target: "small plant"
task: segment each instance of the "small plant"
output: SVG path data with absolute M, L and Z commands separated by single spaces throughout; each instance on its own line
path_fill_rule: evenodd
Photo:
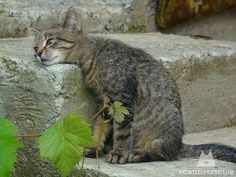
M 125 115 L 129 115 L 129 113 L 126 107 L 123 106 L 123 103 L 117 101 L 115 102 L 108 107 L 109 113 L 116 121 L 116 122 L 121 123 L 124 119 Z
M 20 142 L 16 139 L 17 128 L 13 125 L 7 120 L 2 118 L 0 118 L 0 177 L 10 177 L 11 175 L 11 171 L 16 160 L 16 149 L 20 147 L 22 147 L 21 146 Z
M 45 131 L 39 139 L 39 146 L 40 154 L 41 158 L 49 158 L 52 162 L 59 170 L 63 176 L 67 176 L 77 163 L 79 163 L 81 157 L 84 152 L 84 148 L 90 146 L 94 145 L 94 141 L 92 136 L 92 132 L 87 123 L 85 123 L 83 117 L 73 114 L 69 114 L 71 115 L 66 116 L 58 121 L 51 127 Z
M 16 151 L 21 145 L 18 139 L 34 137 L 39 137 L 38 142 L 41 159 L 47 158 L 51 160 L 54 165 L 60 172 L 64 176 L 68 176 L 75 165 L 79 163 L 82 156 L 84 156 L 84 149 L 95 144 L 92 134 L 92 132 L 88 124 L 84 121 L 84 117 L 74 114 L 69 114 L 59 120 L 53 125 L 42 133 L 32 134 L 17 134 L 18 129 L 9 121 L 3 118 L 0 118 L 0 177 L 10 177 L 13 166 L 16 160 Z M 110 114 L 119 124 L 124 120 L 124 116 L 129 114 L 128 110 L 125 108 L 121 102 L 115 102 L 109 105 L 104 104 L 104 107 L 93 116 L 92 119 L 96 118 L 100 114 L 106 109 L 108 109 Z

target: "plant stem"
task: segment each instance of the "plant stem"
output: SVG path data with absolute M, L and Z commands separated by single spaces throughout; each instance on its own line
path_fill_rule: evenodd
M 20 134 L 15 137 L 22 139 L 27 138 L 29 138 L 39 137 L 43 134 L 39 133 L 33 133 L 31 134 Z
M 89 121 L 92 121 L 93 120 L 99 115 L 107 108 L 110 107 L 108 105 L 104 104 L 104 106 L 93 116 L 89 118 Z
M 85 147 L 83 151 L 82 160 L 81 169 L 80 169 L 82 172 L 84 165 L 85 153 Z
M 20 139 L 29 138 L 39 137 L 43 134 L 41 133 L 30 133 L 28 134 L 20 134 L 16 136 L 16 137 Z M 99 115 L 107 108 L 110 106 L 106 104 L 103 105 L 103 106 L 96 114 L 89 118 L 90 121 L 94 119 Z

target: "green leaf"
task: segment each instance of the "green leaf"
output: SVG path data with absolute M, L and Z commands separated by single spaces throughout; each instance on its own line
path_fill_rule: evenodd
M 67 176 L 77 163 L 78 164 L 82 155 L 84 147 L 86 147 L 94 145 L 94 140 L 92 136 L 92 132 L 88 125 L 84 120 L 82 116 L 80 116 L 73 114 L 69 114 L 71 115 L 66 116 L 58 121 L 51 127 L 45 131 L 39 139 L 39 145 L 40 153 L 42 158 L 49 158 L 62 174 L 63 176 Z
M 16 160 L 16 149 L 22 146 L 16 138 L 16 133 L 18 129 L 9 121 L 3 118 L 0 118 L 0 177 L 9 177 L 11 176 L 11 172 L 13 168 L 13 166 Z
M 117 101 L 115 102 L 111 105 L 110 105 L 108 109 L 109 109 L 109 114 L 112 115 L 115 120 L 119 123 L 121 123 L 124 119 L 125 115 L 129 115 L 129 113 L 126 107 L 123 106 L 123 103 Z
M 116 121 L 116 122 L 121 123 L 123 122 L 124 118 L 124 114 L 120 113 L 122 112 L 117 112 L 117 110 L 114 115 L 113 115 Z

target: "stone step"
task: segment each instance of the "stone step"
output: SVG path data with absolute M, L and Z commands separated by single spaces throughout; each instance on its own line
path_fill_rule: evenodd
M 133 46 L 141 48 L 145 50 L 163 63 L 169 69 L 179 88 L 181 99 L 186 132 L 193 132 L 213 129 L 235 125 L 236 121 L 236 42 L 231 42 L 197 39 L 187 37 L 172 35 L 165 35 L 158 33 L 147 33 L 145 34 L 95 34 L 102 36 L 120 40 Z M 11 120 L 24 132 L 37 132 L 48 127 L 57 120 L 61 116 L 73 111 L 82 113 L 89 117 L 95 113 L 95 105 L 94 98 L 84 87 L 82 83 L 81 73 L 77 66 L 64 64 L 60 64 L 48 67 L 43 66 L 37 62 L 33 56 L 32 45 L 33 47 L 34 36 L 30 36 L 26 38 L 14 38 L 0 39 L 0 117 L 5 117 Z M 19 163 L 15 172 L 23 170 L 35 177 L 35 170 L 41 172 L 46 173 L 46 169 L 40 170 L 42 166 L 38 161 L 24 160 L 27 159 L 37 159 L 38 153 L 31 154 L 27 153 L 30 146 L 34 146 L 34 141 L 24 141 L 25 145 L 22 151 Z M 28 169 L 24 166 L 32 167 Z
M 129 8 L 132 0 L 122 0 L 118 2 L 113 0 L 102 1 L 96 0 L 76 0 L 66 1 L 62 0 L 56 1 L 51 1 L 41 0 L 43 1 L 25 0 L 19 1 L 15 0 L 11 0 L 0 4 L 0 23 L 1 21 L 0 30 L 0 37 L 5 37 L 24 36 L 28 35 L 29 31 L 29 27 L 33 26 L 34 27 L 39 29 L 43 29 L 47 28 L 53 24 L 57 24 L 61 22 L 64 18 L 65 12 L 69 7 L 74 7 L 83 18 L 84 20 L 84 28 L 90 32 L 102 32 L 123 31 L 127 31 L 130 20 L 130 12 Z
M 119 165 L 109 164 L 103 159 L 94 159 L 86 158 L 84 164 L 84 168 L 92 170 L 106 174 L 110 177 L 164 177 L 168 176 L 168 177 L 199 176 L 215 177 L 216 176 L 236 176 L 236 165 L 233 163 L 218 160 L 214 159 L 215 163 L 215 167 L 210 167 L 206 166 L 202 167 L 197 166 L 199 158 L 181 158 L 175 161 L 163 162 L 152 162 L 132 164 Z M 217 143 L 221 143 L 236 147 L 236 127 L 232 127 L 230 128 L 226 128 L 190 134 L 186 134 L 184 138 L 184 143 L 189 144 Z M 222 172 L 224 172 L 226 175 L 222 175 Z
M 104 32 L 102 33 L 112 32 L 145 31 L 155 31 L 156 27 L 155 22 L 156 6 L 152 3 L 150 4 L 148 0 L 143 1 L 135 0 L 118 0 L 120 1 L 112 0 L 73 0 L 67 1 L 63 0 L 51 1 L 41 0 L 43 1 L 25 0 L 10 0 L 8 1 L 0 2 L 0 37 L 21 37 L 29 35 L 31 32 L 29 27 L 33 27 L 39 29 L 43 29 L 47 28 L 53 24 L 59 24 L 64 18 L 65 12 L 69 7 L 73 7 L 76 9 L 83 19 L 83 26 L 85 31 L 92 32 Z

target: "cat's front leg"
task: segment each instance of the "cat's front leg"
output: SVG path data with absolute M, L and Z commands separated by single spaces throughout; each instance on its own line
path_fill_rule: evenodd
M 106 96 L 102 96 L 102 101 L 99 111 L 102 110 L 103 110 L 100 114 L 100 115 L 96 117 L 96 120 L 93 129 L 93 136 L 96 144 L 94 145 L 96 146 L 87 147 L 85 150 L 85 156 L 94 158 L 96 157 L 96 153 L 98 153 L 98 155 L 102 155 L 105 144 L 105 142 L 107 138 L 108 137 L 112 127 L 110 120 L 111 119 L 109 115 L 108 116 L 108 111 L 106 107 L 110 104 L 110 99 Z
M 110 122 L 106 121 L 105 120 L 103 116 L 99 116 L 96 121 L 94 127 L 93 135 L 95 143 L 96 143 L 95 146 L 89 147 L 85 149 L 85 155 L 86 157 L 90 157 L 95 158 L 96 156 L 97 151 L 100 156 L 103 152 L 103 150 L 105 143 L 107 136 L 108 138 L 109 133 L 111 130 L 112 124 L 111 126 Z
M 122 123 L 117 123 L 114 119 L 113 122 L 113 131 L 114 129 L 113 138 L 113 150 L 108 153 L 106 158 L 109 163 L 118 164 L 123 164 L 128 162 L 128 158 L 130 150 L 132 146 L 132 142 L 131 137 L 132 139 L 131 132 L 131 125 L 132 117 L 133 116 L 129 115 L 128 116 L 127 115 Z

